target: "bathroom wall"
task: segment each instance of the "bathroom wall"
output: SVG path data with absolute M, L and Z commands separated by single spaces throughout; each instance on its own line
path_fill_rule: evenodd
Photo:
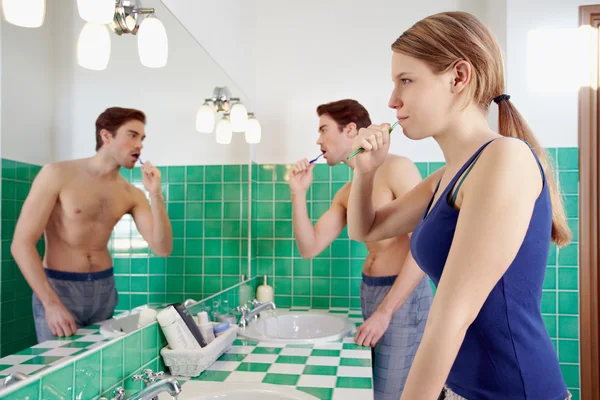
M 0 257 L 2 264 L 0 274 L 0 356 L 11 354 L 36 343 L 31 306 L 31 291 L 11 256 L 10 249 L 14 228 L 24 200 L 40 166 L 52 160 L 52 129 L 54 90 L 54 57 L 53 53 L 55 13 L 53 7 L 48 7 L 48 23 L 37 30 L 20 28 L 0 20 L 0 73 L 1 91 L 0 102 L 1 124 L 0 128 L 1 186 L 0 196 L 1 222 L 0 232 L 1 249 Z M 37 247 L 43 252 L 42 239 Z
M 117 310 L 127 310 L 146 303 L 183 301 L 187 298 L 201 299 L 240 282 L 240 274 L 247 274 L 248 256 L 248 185 L 249 177 L 247 165 L 210 165 L 206 166 L 174 166 L 160 167 L 164 181 L 163 192 L 173 229 L 173 253 L 167 258 L 157 257 L 150 251 L 129 216 L 125 216 L 116 226 L 109 246 L 113 255 L 117 287 L 119 291 Z M 122 174 L 131 182 L 137 185 L 141 183 L 141 171 L 137 168 L 132 171 L 122 170 Z
M 32 315 L 31 296 L 32 292 L 11 255 L 10 247 L 14 230 L 18 216 L 33 179 L 39 170 L 39 166 L 3 158 L 1 164 L 1 230 L 2 234 L 1 241 L 0 301 L 0 356 L 8 355 L 37 343 Z M 43 255 L 44 243 L 42 239 L 38 243 L 38 249 Z
M 256 94 L 256 28 L 257 0 L 234 0 L 226 2 L 200 2 L 193 0 L 161 0 L 164 4 L 188 30 L 190 34 L 197 40 L 215 62 L 220 65 L 230 78 L 239 85 L 239 89 L 247 96 L 251 106 Z
M 247 164 L 249 160 L 249 148 L 242 134 L 234 135 L 231 145 L 220 145 L 216 143 L 214 134 L 200 134 L 195 129 L 196 112 L 206 98 L 211 97 L 215 86 L 228 86 L 233 95 L 247 101 L 246 97 L 236 85 L 211 58 L 208 54 L 159 0 L 147 0 L 143 2 L 144 7 L 154 7 L 157 11 L 157 16 L 165 26 L 169 40 L 169 58 L 166 67 L 158 69 L 148 68 L 141 65 L 138 54 L 137 37 L 132 35 L 118 36 L 111 32 L 111 59 L 105 71 L 90 71 L 78 66 L 76 53 L 79 34 L 85 23 L 79 16 L 76 1 L 60 0 L 61 13 L 65 16 L 56 32 L 56 88 L 54 159 L 59 160 L 90 156 L 95 153 L 95 119 L 106 107 L 115 106 L 137 108 L 147 112 L 146 138 L 142 158 L 158 165 L 204 165 Z

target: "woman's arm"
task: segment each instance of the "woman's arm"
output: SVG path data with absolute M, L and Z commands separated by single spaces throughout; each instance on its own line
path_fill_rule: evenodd
M 349 236 L 354 240 L 365 242 L 376 241 L 407 234 L 413 231 L 422 216 L 444 171 L 443 167 L 429 176 L 403 196 L 398 198 L 376 210 L 373 205 L 372 196 L 373 191 L 374 173 L 364 174 L 355 173 L 351 188 L 348 205 L 348 228 Z M 399 175 L 396 179 L 403 179 Z

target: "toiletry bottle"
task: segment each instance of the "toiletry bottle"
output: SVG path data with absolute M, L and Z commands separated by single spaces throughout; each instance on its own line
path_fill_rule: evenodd
M 243 284 L 239 286 L 239 298 L 240 304 L 245 304 L 250 301 L 252 300 L 252 287 L 246 283 L 243 283 Z M 244 282 L 246 280 L 244 275 L 243 273 L 240 277 L 240 282 Z
M 261 285 L 257 288 L 256 297 L 257 300 L 262 303 L 266 302 L 273 301 L 274 297 L 273 288 L 267 284 L 267 275 L 264 275 L 263 280 L 263 284 Z
M 137 327 L 138 329 L 143 327 L 155 321 L 156 321 L 157 312 L 155 309 L 151 308 L 145 308 L 140 311 L 139 316 Z
M 209 321 L 207 311 L 202 311 L 197 314 L 198 324 L 199 329 L 208 344 L 212 342 L 215 338 L 213 328 L 213 324 Z
M 207 343 L 205 339 L 199 329 L 198 326 L 187 309 L 183 305 L 182 303 L 175 303 L 172 305 L 176 311 L 187 326 L 189 330 L 198 343 L 202 347 L 206 347 Z
M 169 306 L 161 311 L 156 315 L 156 317 L 166 338 L 170 348 L 174 350 L 197 349 L 201 347 L 173 306 Z

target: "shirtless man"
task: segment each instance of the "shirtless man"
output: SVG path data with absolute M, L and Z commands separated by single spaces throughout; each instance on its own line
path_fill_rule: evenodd
M 96 154 L 90 158 L 52 163 L 44 166 L 35 179 L 18 220 L 11 248 L 12 254 L 27 281 L 33 290 L 32 303 L 38 342 L 74 334 L 78 328 L 112 317 L 118 298 L 113 274 L 112 261 L 107 245 L 112 231 L 118 221 L 126 214 L 131 214 L 139 231 L 154 253 L 162 257 L 168 256 L 172 250 L 172 230 L 161 192 L 161 173 L 148 161 L 141 167 L 144 187 L 149 192 L 151 207 L 143 191 L 126 181 L 119 173 L 121 167 L 132 169 L 139 158 L 143 145 L 146 117 L 141 111 L 121 108 L 109 108 L 96 120 Z M 45 237 L 45 253 L 43 262 L 35 246 L 43 233 Z
M 364 263 L 361 287 L 361 307 L 365 321 L 358 330 L 355 339 L 356 344 L 373 347 L 374 388 L 376 400 L 399 399 L 411 365 L 422 337 L 433 296 L 429 281 L 410 254 L 409 235 L 367 244 L 369 253 Z M 312 182 L 312 171 L 315 166 L 304 159 L 295 163 L 289 178 L 293 210 L 293 228 L 298 249 L 303 258 L 312 258 L 319 254 L 337 238 L 346 225 L 350 182 L 343 186 L 335 195 L 330 209 L 323 214 L 314 227 L 308 216 L 306 200 L 306 193 Z M 367 128 L 371 123 L 367 110 L 355 100 L 343 100 L 318 106 L 317 111 L 319 118 L 319 137 L 317 142 L 329 166 L 333 166 L 342 162 L 354 169 L 354 160 L 345 159 L 352 151 L 352 143 L 360 128 Z M 375 177 L 373 200 L 379 207 L 406 193 L 421 181 L 420 173 L 414 164 L 406 158 L 389 154 Z

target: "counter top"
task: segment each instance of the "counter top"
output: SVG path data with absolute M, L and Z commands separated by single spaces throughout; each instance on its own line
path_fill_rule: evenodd
M 85 328 L 79 329 L 76 334 L 67 338 L 58 338 L 46 341 L 16 353 L 0 358 L 0 380 L 4 379 L 9 374 L 16 371 L 31 375 L 37 374 L 52 366 L 65 363 L 72 358 L 90 350 L 102 346 L 107 342 L 116 339 L 115 337 L 108 338 L 100 334 L 98 325 L 92 325 Z
M 352 400 L 373 399 L 371 357 L 371 349 L 367 347 L 357 346 L 351 336 L 338 341 L 314 344 L 278 344 L 237 339 L 224 355 L 197 377 L 190 379 L 194 380 L 228 382 L 258 382 L 287 386 L 303 391 L 323 400 L 336 399 Z M 363 322 L 360 310 L 347 310 L 333 309 L 328 312 L 347 315 L 358 325 Z M 189 378 L 176 377 L 184 384 Z M 304 311 L 293 308 L 291 311 Z

